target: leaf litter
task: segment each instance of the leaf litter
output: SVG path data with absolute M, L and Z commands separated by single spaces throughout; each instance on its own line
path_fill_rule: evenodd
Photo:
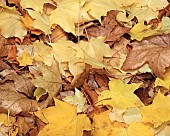
M 170 136 L 170 89 L 169 69 L 170 63 L 170 48 L 169 21 L 170 13 L 169 2 L 166 0 L 159 2 L 156 0 L 144 1 L 140 0 L 124 1 L 108 0 L 104 1 L 100 0 L 44 0 L 40 1 L 36 0 L 32 1 L 20 0 L 0 0 L 0 7 L 0 71 L 0 135 L 7 136 L 25 135 L 34 136 L 53 136 L 57 135 L 62 136 L 66 135 L 73 136 L 107 136 L 111 135 L 122 136 Z

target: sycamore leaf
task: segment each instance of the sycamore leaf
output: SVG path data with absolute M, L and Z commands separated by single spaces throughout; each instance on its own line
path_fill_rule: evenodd
M 141 108 L 141 114 L 143 118 L 142 117 L 142 122 L 146 123 L 150 123 L 154 125 L 154 127 L 157 127 L 162 124 L 170 121 L 170 100 L 165 96 L 159 92 L 158 92 L 157 96 L 156 96 L 151 105 L 147 106 Z
M 109 82 L 109 85 L 110 91 L 108 90 L 103 91 L 100 95 L 98 99 L 99 102 L 98 105 L 102 104 L 105 105 L 109 105 L 113 107 L 113 108 L 122 109 L 132 108 L 131 107 L 143 106 L 142 102 L 139 99 L 134 93 L 134 92 L 138 87 L 139 89 L 140 84 L 132 83 L 134 84 L 129 84 L 123 83 L 121 80 L 113 79 Z
M 158 34 L 158 32 L 161 27 L 161 23 L 159 23 L 158 27 L 155 29 L 151 29 L 152 26 L 150 25 L 144 25 L 144 22 L 140 22 L 138 23 L 131 29 L 129 34 L 131 35 L 131 39 L 134 40 L 135 39 L 139 41 L 141 41 L 143 38 Z
M 42 74 L 42 76 L 36 77 L 38 78 L 32 80 L 33 84 L 37 87 L 40 87 L 46 90 L 51 96 L 55 96 L 61 89 L 62 83 L 62 81 L 59 69 L 58 62 L 57 64 L 56 60 L 53 60 L 53 64 L 50 66 L 48 66 L 46 65 L 41 62 L 40 61 L 37 65 L 40 70 Z
M 82 92 L 80 92 L 76 87 L 75 90 L 75 95 L 73 96 L 68 96 L 63 99 L 64 101 L 74 105 L 77 107 L 77 113 L 80 112 L 84 112 L 86 109 L 85 102 L 86 104 L 86 99 L 84 97 Z
M 20 12 L 18 12 L 12 8 L 10 8 L 0 7 L 1 8 L 0 17 L 1 22 L 0 25 L 0 34 L 4 36 L 5 38 L 12 37 L 17 37 L 21 39 L 22 40 L 27 33 L 27 28 L 22 24 L 21 17 L 19 13 Z
M 164 79 L 157 78 L 156 77 L 155 86 L 162 86 L 168 89 L 170 88 L 170 68 L 167 68 L 166 72 L 165 73 Z
M 62 136 L 82 136 L 84 130 L 91 130 L 91 126 L 90 121 L 85 114 L 81 114 L 77 115 L 75 107 L 65 102 L 63 102 L 55 98 L 54 97 L 55 102 L 55 106 L 54 107 L 50 107 L 37 112 L 36 113 L 37 116 L 42 120 L 48 124 L 39 132 L 39 136 L 48 136 L 46 135 L 53 136 L 57 135 Z
M 30 16 L 34 19 L 35 19 L 32 23 L 32 27 L 33 27 L 42 31 L 46 34 L 50 34 L 51 32 L 50 24 L 49 19 L 49 18 L 46 14 L 42 13 L 42 14 L 37 11 L 29 10 L 27 10 Z
M 123 115 L 123 114 L 125 111 L 126 110 L 118 109 L 113 108 L 111 112 L 108 114 L 109 116 L 110 121 L 112 122 L 116 121 L 120 122 L 124 122 Z
M 29 2 L 26 0 L 21 0 L 20 3 L 22 7 L 22 8 L 26 9 L 26 8 L 30 9 L 28 8 L 33 8 L 34 10 L 39 12 L 42 13 L 43 9 L 43 5 L 46 3 L 52 3 L 52 1 L 50 0 L 29 0 Z
M 20 66 L 23 66 L 32 65 L 33 60 L 32 59 L 30 55 L 26 49 L 24 49 L 22 53 L 17 57 L 17 61 L 18 61 Z
M 55 10 L 51 12 L 50 19 L 50 21 L 51 25 L 56 24 L 60 25 L 66 32 L 70 32 L 74 34 L 76 33 L 75 30 L 75 24 L 78 23 L 85 22 L 89 20 L 91 20 L 88 15 L 86 11 L 82 8 L 85 2 L 85 0 L 60 0 L 58 4 L 56 9 Z
M 140 42 L 134 42 L 131 44 L 133 47 L 133 48 L 127 56 L 127 57 L 122 67 L 122 71 L 123 69 L 124 71 L 136 69 L 142 66 L 146 63 L 148 63 L 149 67 L 151 68 L 153 73 L 157 76 L 161 78 L 163 78 L 165 70 L 165 68 L 170 66 L 170 61 L 169 57 L 170 51 L 170 34 L 166 34 L 168 35 L 163 35 L 159 36 L 149 37 L 145 39 Z

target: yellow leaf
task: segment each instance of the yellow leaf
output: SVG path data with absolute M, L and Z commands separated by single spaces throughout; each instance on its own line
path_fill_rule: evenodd
M 104 37 L 99 37 L 97 38 L 91 38 L 89 42 L 87 42 L 81 41 L 80 44 L 81 47 L 84 51 L 85 52 L 91 57 L 94 58 L 99 61 L 103 61 L 103 57 L 111 57 L 113 54 L 112 50 L 110 49 L 109 45 L 104 43 Z
M 0 31 L 1 29 L 0 34 L 2 35 L 6 38 L 11 37 L 17 37 L 21 39 L 22 41 L 24 37 L 27 33 L 27 29 L 22 23 L 20 13 L 18 12 L 12 8 L 10 8 L 0 7 L 0 21 L 1 19 L 0 27 Z
M 135 39 L 139 41 L 140 41 L 145 37 L 147 37 L 158 34 L 158 32 L 161 27 L 161 23 L 159 23 L 158 27 L 155 29 L 151 29 L 151 26 L 149 25 L 144 25 L 144 22 L 140 22 L 138 23 L 131 29 L 129 34 L 131 35 L 132 40 Z
M 170 126 L 166 126 L 159 132 L 158 132 L 156 136 L 169 136 L 170 134 Z
M 57 136 L 55 135 L 64 136 L 82 136 L 84 130 L 91 130 L 91 126 L 90 121 L 85 114 L 81 114 L 77 115 L 75 107 L 65 102 L 63 102 L 57 99 L 53 99 L 55 100 L 55 105 L 57 106 L 47 108 L 40 111 L 36 112 L 36 115 L 42 120 L 48 124 L 40 131 L 39 136 Z
M 55 10 L 51 12 L 50 21 L 51 25 L 56 24 L 60 25 L 66 32 L 70 32 L 74 34 L 76 33 L 75 30 L 75 24 L 78 23 L 89 21 L 90 19 L 86 11 L 82 8 L 84 4 L 85 0 L 60 0 L 58 4 L 56 9 Z
M 140 84 L 132 83 L 134 84 L 129 84 L 123 83 L 121 80 L 113 79 L 109 82 L 109 86 L 110 90 L 106 90 L 101 93 L 98 99 L 99 102 L 98 105 L 102 104 L 105 105 L 109 105 L 113 107 L 114 108 L 121 109 L 125 109 L 133 107 L 137 107 L 143 106 L 143 104 L 140 100 L 134 93 L 134 92 L 138 87 L 139 89 Z
M 120 122 L 124 122 L 123 115 L 125 111 L 126 110 L 118 109 L 113 108 L 111 112 L 108 114 L 111 122 L 117 121 Z
M 135 16 L 138 20 L 138 22 L 142 22 L 145 21 L 149 22 L 152 19 L 157 18 L 158 12 L 154 11 L 151 9 L 147 7 L 137 7 L 136 4 L 133 4 L 133 5 L 126 7 L 125 11 L 126 9 L 126 12 L 122 12 L 119 12 L 117 16 L 117 20 L 120 22 L 125 23 L 129 23 L 131 19 L 132 20 Z M 129 14 L 127 18 L 126 13 L 127 12 Z
M 93 136 L 108 136 L 108 135 L 113 133 L 112 131 L 114 130 L 112 130 L 114 126 L 113 123 L 112 125 L 108 116 L 108 115 L 110 111 L 110 110 L 103 112 L 97 115 L 98 114 L 94 114 L 93 120 L 93 124 L 92 125 L 94 126 L 93 133 L 92 131 Z
M 119 5 L 118 5 L 116 1 L 112 0 L 89 0 L 84 4 L 83 8 L 87 11 L 88 11 L 88 13 L 96 19 L 100 21 L 101 20 L 101 16 L 106 16 L 106 13 L 110 10 L 122 10 Z
M 128 134 L 128 136 L 154 136 L 154 134 L 153 130 L 151 130 L 150 126 L 148 126 L 142 123 L 136 122 L 132 123 L 131 123 L 128 128 L 128 132 L 127 130 Z
M 26 9 L 27 8 L 33 8 L 34 10 L 39 12 L 42 13 L 43 9 L 44 2 L 45 3 L 52 3 L 52 1 L 50 0 L 29 0 L 29 2 L 26 0 L 21 0 L 20 3 L 22 7 L 22 8 Z
M 170 85 L 170 68 L 167 68 L 164 76 L 164 79 L 156 78 L 155 85 L 156 86 L 161 86 L 166 88 L 169 89 Z
M 52 48 L 48 46 L 41 42 L 35 42 L 33 43 L 34 49 L 34 59 L 37 61 L 41 61 L 45 63 L 46 65 L 51 66 L 51 65 L 53 61 L 53 55 Z
M 157 127 L 163 123 L 165 123 L 169 121 L 170 121 L 170 100 L 165 96 L 159 92 L 158 92 L 157 96 L 156 96 L 151 105 L 147 106 L 141 108 L 141 114 L 143 118 L 142 117 L 142 122 L 146 123 L 150 123 L 154 125 L 154 127 Z
M 32 59 L 30 55 L 26 49 L 24 48 L 23 52 L 20 54 L 21 55 L 17 57 L 18 63 L 19 61 L 19 65 L 22 66 L 32 65 L 33 60 Z
M 27 10 L 30 16 L 34 19 L 35 19 L 32 23 L 32 27 L 33 27 L 42 31 L 46 34 L 50 34 L 51 32 L 50 24 L 49 19 L 49 18 L 46 14 L 42 13 L 44 14 L 40 14 L 38 11 L 28 10 Z
M 85 111 L 87 107 L 85 106 L 86 100 L 84 97 L 82 92 L 80 92 L 76 87 L 75 89 L 75 95 L 73 96 L 68 96 L 63 99 L 64 101 L 69 103 L 75 105 L 77 109 L 77 113 L 80 112 L 84 112 Z

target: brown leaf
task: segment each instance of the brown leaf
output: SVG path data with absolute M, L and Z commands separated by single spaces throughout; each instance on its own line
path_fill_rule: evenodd
M 157 76 L 161 78 L 163 78 L 165 70 L 165 68 L 170 66 L 170 57 L 169 59 L 170 51 L 170 34 L 165 35 L 157 36 L 147 38 L 143 40 L 140 42 L 134 42 L 130 44 L 134 47 L 133 48 L 128 55 L 122 67 L 122 71 L 123 69 L 124 71 L 136 69 L 142 66 L 146 63 L 148 63 L 150 68 L 151 68 L 153 73 Z
M 119 11 L 115 10 L 110 10 L 112 11 L 107 12 L 107 16 L 105 17 L 104 18 L 102 22 L 102 26 L 92 26 L 88 28 L 87 28 L 86 32 L 87 30 L 87 35 L 91 37 L 106 36 L 105 40 L 103 41 L 109 44 L 110 46 L 117 41 L 119 41 L 122 35 L 128 32 L 129 32 L 129 28 L 124 27 L 119 24 L 116 20 L 116 17 Z
M 8 84 L 4 85 L 1 85 L 0 88 L 0 113 L 7 113 L 8 109 L 10 111 L 10 115 L 13 115 L 14 116 L 18 114 L 22 114 L 23 115 L 29 112 L 32 112 L 38 110 L 39 107 L 37 101 L 29 99 L 24 95 L 17 92 L 16 92 L 14 88 Z

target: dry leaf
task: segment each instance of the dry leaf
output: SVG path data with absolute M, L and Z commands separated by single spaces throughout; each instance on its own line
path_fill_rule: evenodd
M 165 68 L 170 66 L 170 61 L 169 57 L 170 51 L 170 34 L 166 34 L 168 35 L 164 35 L 151 37 L 146 38 L 140 42 L 134 42 L 131 44 L 133 47 L 133 48 L 128 55 L 122 67 L 122 70 L 131 70 L 136 69 L 142 66 L 146 63 L 148 63 L 150 68 L 151 68 L 153 73 L 157 76 L 161 78 L 165 77 L 164 76 Z

